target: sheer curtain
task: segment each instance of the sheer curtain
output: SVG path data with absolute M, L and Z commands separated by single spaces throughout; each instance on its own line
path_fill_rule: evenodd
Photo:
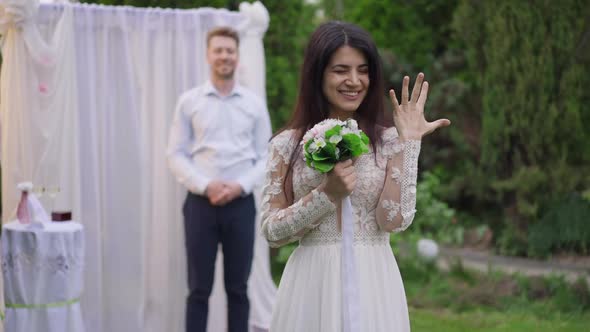
M 76 220 L 84 224 L 86 241 L 85 291 L 81 302 L 87 331 L 182 331 L 184 326 L 184 305 L 186 292 L 185 261 L 181 206 L 186 192 L 175 181 L 168 170 L 164 152 L 176 99 L 183 92 L 205 80 L 208 75 L 204 48 L 206 31 L 214 26 L 227 25 L 237 28 L 242 36 L 239 80 L 264 97 L 264 56 L 262 38 L 268 26 L 268 14 L 261 4 L 242 4 L 239 12 L 208 8 L 191 10 L 151 9 L 89 5 L 42 5 L 36 14 L 35 1 L 10 2 L 7 6 L 20 7 L 24 20 L 10 16 L 12 25 L 3 26 L 4 37 L 0 103 L 0 119 L 2 127 L 2 198 L 5 212 L 16 206 L 16 183 L 25 180 L 44 185 L 58 185 L 62 189 L 55 202 L 56 208 L 72 209 Z M 257 239 L 254 265 L 250 285 L 252 303 L 251 324 L 263 328 L 268 326 L 275 290 L 270 276 L 267 247 L 263 240 Z M 210 331 L 224 331 L 225 299 L 218 269 L 210 316 Z M 3 10 L 0 14 L 5 22 L 8 13 L 16 12 Z M 12 218 L 6 212 L 3 223 Z

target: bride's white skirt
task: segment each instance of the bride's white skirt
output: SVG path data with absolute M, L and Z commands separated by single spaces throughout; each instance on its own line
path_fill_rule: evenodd
M 270 332 L 338 332 L 342 331 L 341 320 L 341 282 L 340 269 L 341 249 L 340 242 L 332 245 L 315 245 L 299 246 L 290 257 L 285 269 L 279 286 L 277 302 L 274 308 Z M 387 242 L 383 244 L 355 244 L 356 261 L 359 274 L 361 301 L 361 332 L 403 332 L 410 331 L 410 327 L 407 304 L 401 276 L 391 248 Z

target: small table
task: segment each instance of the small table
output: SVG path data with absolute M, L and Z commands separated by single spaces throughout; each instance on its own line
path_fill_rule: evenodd
M 69 222 L 53 222 L 45 224 L 43 229 L 33 229 L 17 222 L 11 222 L 3 225 L 1 241 L 2 245 L 2 269 L 4 280 L 4 290 L 6 306 L 5 330 L 13 332 L 84 332 L 84 326 L 80 306 L 80 299 L 83 288 L 84 244 L 83 226 L 78 222 Z

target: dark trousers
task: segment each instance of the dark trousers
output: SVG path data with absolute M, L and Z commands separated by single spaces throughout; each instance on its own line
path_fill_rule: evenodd
M 208 302 L 213 286 L 216 256 L 219 242 L 221 243 L 224 257 L 224 279 L 228 308 L 228 332 L 248 332 L 249 301 L 247 295 L 247 283 L 251 268 L 253 255 L 255 207 L 253 195 L 238 198 L 222 207 L 212 206 L 207 198 L 188 193 L 183 209 L 185 228 L 185 242 L 187 255 L 189 295 L 187 299 L 186 318 L 186 332 L 205 332 L 207 324 Z

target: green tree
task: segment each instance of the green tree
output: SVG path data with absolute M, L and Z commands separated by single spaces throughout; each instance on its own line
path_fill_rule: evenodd
M 379 48 L 392 51 L 405 62 L 409 62 L 418 68 L 425 68 L 432 64 L 435 56 L 445 52 L 451 32 L 451 26 L 449 20 L 456 5 L 456 0 L 426 0 L 404 1 L 378 0 L 323 0 L 322 3 L 325 9 L 326 18 L 344 20 L 359 25 L 369 31 Z
M 540 217 L 540 207 L 571 193 L 588 188 L 590 177 L 590 145 L 586 143 L 590 136 L 585 128 L 589 125 L 588 105 L 590 94 L 584 87 L 590 84 L 588 55 L 590 51 L 587 42 L 589 30 L 590 4 L 586 1 L 580 0 L 524 2 L 507 0 L 496 2 L 462 1 L 455 15 L 455 32 L 465 47 L 470 71 L 476 76 L 475 84 L 482 94 L 482 112 L 481 152 L 478 177 L 487 181 L 474 181 L 481 200 L 495 200 L 510 224 L 511 234 L 506 242 L 526 242 L 527 227 Z
M 301 1 L 290 1 L 274 0 L 263 2 L 270 14 L 270 25 L 264 40 L 266 59 L 266 79 L 268 106 L 274 130 L 282 127 L 290 117 L 295 104 L 299 79 L 299 72 L 303 58 L 304 50 L 308 39 L 316 24 L 314 17 L 316 8 Z

